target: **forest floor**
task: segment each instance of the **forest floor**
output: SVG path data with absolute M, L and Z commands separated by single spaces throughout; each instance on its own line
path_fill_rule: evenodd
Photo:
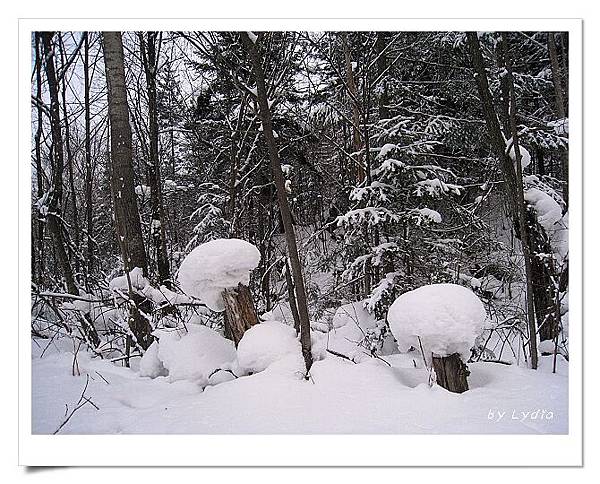
M 168 377 L 148 378 L 140 376 L 133 363 L 129 369 L 104 360 L 93 359 L 84 351 L 77 353 L 77 376 L 73 376 L 74 355 L 66 340 L 50 345 L 41 357 L 48 340 L 34 340 L 32 344 L 32 433 L 37 434 L 52 434 L 63 424 L 60 434 L 140 434 L 329 433 L 386 433 L 390 434 L 485 433 L 546 433 L 563 434 L 568 432 L 568 363 L 559 355 L 556 374 L 552 373 L 552 357 L 542 357 L 538 372 L 519 366 L 484 362 L 470 363 L 469 391 L 460 395 L 451 393 L 438 386 L 428 387 L 426 370 L 415 368 L 412 357 L 407 354 L 388 355 L 384 358 L 391 366 L 375 358 L 356 364 L 331 355 L 313 364 L 309 381 L 281 373 L 265 371 L 203 388 L 190 381 L 170 382 Z M 80 399 L 87 380 L 85 395 L 92 403 L 85 403 L 65 421 Z

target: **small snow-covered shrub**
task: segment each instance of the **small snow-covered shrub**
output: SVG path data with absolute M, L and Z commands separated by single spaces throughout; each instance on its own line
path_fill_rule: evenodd
M 357 362 L 375 353 L 382 354 L 389 354 L 389 343 L 391 337 L 383 320 L 379 320 L 364 307 L 364 302 L 360 301 L 343 305 L 337 309 L 331 321 L 332 327 L 328 335 L 327 348 L 331 350 L 342 354 Z
M 248 285 L 251 271 L 257 267 L 260 261 L 260 252 L 254 245 L 239 239 L 216 239 L 196 247 L 184 260 L 179 269 L 178 280 L 182 288 L 187 294 L 198 298 L 212 310 L 221 312 L 225 309 L 222 295 L 223 289 L 235 287 L 240 283 Z
M 215 331 L 204 326 L 189 325 L 187 334 L 176 330 L 162 330 L 158 332 L 159 341 L 157 357 L 167 371 L 171 381 L 184 380 L 195 381 L 202 385 L 206 385 L 211 374 L 217 369 L 229 369 L 235 360 L 236 355 L 233 343 L 225 338 Z
M 237 354 L 239 367 L 253 373 L 260 372 L 283 360 L 293 365 L 295 369 L 304 373 L 306 369 L 302 358 L 301 347 L 296 335 L 294 328 L 276 321 L 266 321 L 253 326 L 245 332 L 238 345 Z
M 400 349 L 405 351 L 411 346 L 419 349 L 422 344 L 426 359 L 430 359 L 432 353 L 438 356 L 448 356 L 458 352 L 466 360 L 475 340 L 483 330 L 486 313 L 482 302 L 470 289 L 454 284 L 434 284 L 421 287 L 400 296 L 391 306 L 388 313 L 388 319 L 391 330 L 399 345 Z

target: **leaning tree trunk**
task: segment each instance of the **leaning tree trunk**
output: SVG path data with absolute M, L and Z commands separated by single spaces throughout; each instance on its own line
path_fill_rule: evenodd
M 536 326 L 534 310 L 531 271 L 531 256 L 529 252 L 528 231 L 525 219 L 525 212 L 520 151 L 516 131 L 513 125 L 513 140 L 516 163 L 516 168 L 506 150 L 506 142 L 501 130 L 490 90 L 480 45 L 476 32 L 466 32 L 469 45 L 479 93 L 486 125 L 492 148 L 500 162 L 500 166 L 506 186 L 506 191 L 513 219 L 518 228 L 525 261 L 526 279 L 527 320 L 530 337 L 529 346 L 531 357 L 531 367 L 536 370 L 538 363 Z
M 110 126 L 111 176 L 111 187 L 117 235 L 121 251 L 124 267 L 127 274 L 134 268 L 139 267 L 146 276 L 148 269 L 134 184 L 134 175 L 132 159 L 132 137 L 129 119 L 125 81 L 123 46 L 120 32 L 103 32 L 105 70 L 108 86 L 108 101 Z M 151 334 L 153 328 L 140 312 L 142 299 L 134 293 L 129 280 L 129 295 L 133 302 L 130 309 L 129 327 L 138 345 L 145 351 L 153 341 Z
M 252 41 L 245 31 L 240 34 L 245 48 L 249 55 L 257 87 L 257 95 L 264 136 L 267 146 L 270 161 L 275 183 L 281 216 L 284 227 L 286 241 L 295 288 L 300 325 L 300 339 L 307 372 L 309 372 L 312 364 L 310 325 L 307 303 L 306 292 L 298 250 L 293 222 L 286 191 L 284 179 L 278 150 L 273 132 L 272 121 L 261 57 L 256 43 Z
M 241 339 L 245 331 L 258 323 L 258 319 L 252 296 L 250 290 L 246 285 L 239 283 L 237 287 L 225 289 L 222 295 L 225 307 L 225 334 L 232 339 L 236 347 Z
M 466 365 L 462 360 L 458 353 L 443 357 L 434 355 L 432 356 L 432 365 L 436 375 L 436 383 L 451 392 L 458 393 L 462 393 L 469 390 L 467 378 L 470 373 Z

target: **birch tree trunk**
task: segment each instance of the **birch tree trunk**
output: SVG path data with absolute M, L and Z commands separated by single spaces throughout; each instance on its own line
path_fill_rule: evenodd
M 124 267 L 127 274 L 135 267 L 140 267 L 146 276 L 148 269 L 134 184 L 134 175 L 132 159 L 132 137 L 128 110 L 125 80 L 123 46 L 120 32 L 103 32 L 105 70 L 108 86 L 108 97 L 110 128 L 111 174 L 111 186 L 117 235 L 121 251 Z M 142 302 L 133 292 L 129 283 L 130 297 L 133 303 L 130 310 L 129 327 L 142 350 L 148 348 L 153 339 L 151 335 L 152 328 L 147 320 L 141 315 L 138 305 Z

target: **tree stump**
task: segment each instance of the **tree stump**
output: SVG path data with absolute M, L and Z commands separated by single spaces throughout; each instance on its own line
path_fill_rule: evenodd
M 458 393 L 463 393 L 469 389 L 467 379 L 467 377 L 470 373 L 466 364 L 461 359 L 459 353 L 455 353 L 451 355 L 444 357 L 433 355 L 432 360 L 433 369 L 435 370 L 437 383 L 444 388 L 451 392 Z
M 246 285 L 239 283 L 236 288 L 228 288 L 223 291 L 223 299 L 225 307 L 225 334 L 232 339 L 236 347 L 247 329 L 258 323 L 258 319 L 250 290 Z

